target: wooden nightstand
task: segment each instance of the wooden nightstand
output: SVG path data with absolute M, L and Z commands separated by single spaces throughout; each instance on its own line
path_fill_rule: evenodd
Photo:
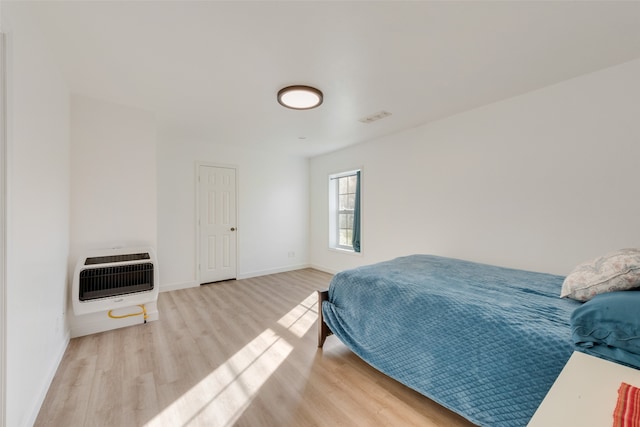
M 622 381 L 640 388 L 640 370 L 621 365 L 578 352 L 574 352 L 530 421 L 527 427 L 553 427 L 557 426 L 568 427 L 611 427 L 613 423 L 613 415 L 618 396 L 618 389 Z

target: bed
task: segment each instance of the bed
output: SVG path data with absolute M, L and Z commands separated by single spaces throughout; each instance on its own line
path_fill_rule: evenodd
M 505 427 L 525 426 L 532 416 L 574 350 L 571 338 L 570 316 L 582 302 L 559 297 L 564 277 L 512 269 L 429 255 L 412 255 L 337 273 L 332 280 L 328 290 L 319 293 L 321 302 L 318 343 L 321 348 L 328 334 L 334 334 L 357 355 L 375 368 L 480 426 Z

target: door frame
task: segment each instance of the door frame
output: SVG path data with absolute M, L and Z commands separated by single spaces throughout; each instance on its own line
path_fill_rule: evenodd
M 8 50 L 6 33 L 0 32 L 0 426 L 6 426 L 6 347 L 7 325 L 6 319 L 7 295 L 7 277 L 6 272 L 7 262 L 7 169 L 8 119 L 8 81 L 7 70 Z
M 232 169 L 235 171 L 235 186 L 236 206 L 235 213 L 236 235 L 235 264 L 235 277 L 238 278 L 239 264 L 239 250 L 240 244 L 238 236 L 239 222 L 238 223 L 240 201 L 239 203 L 239 167 L 236 165 L 210 162 L 196 161 L 195 166 L 195 175 L 194 179 L 195 183 L 195 252 L 194 268 L 195 272 L 196 285 L 200 285 L 200 247 L 200 189 L 199 174 L 201 166 Z

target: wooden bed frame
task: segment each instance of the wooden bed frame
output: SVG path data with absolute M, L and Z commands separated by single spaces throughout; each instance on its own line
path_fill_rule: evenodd
M 322 308 L 322 302 L 328 299 L 328 290 L 323 291 L 317 291 L 318 297 L 318 348 L 322 348 L 326 338 L 328 336 L 333 334 L 329 328 L 324 321 L 323 317 Z

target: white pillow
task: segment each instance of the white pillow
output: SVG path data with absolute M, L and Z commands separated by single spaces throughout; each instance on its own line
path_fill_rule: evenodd
M 607 292 L 619 291 L 640 288 L 640 249 L 636 248 L 619 250 L 578 265 L 564 280 L 560 297 L 569 298 L 581 301 L 588 301 L 596 295 Z

